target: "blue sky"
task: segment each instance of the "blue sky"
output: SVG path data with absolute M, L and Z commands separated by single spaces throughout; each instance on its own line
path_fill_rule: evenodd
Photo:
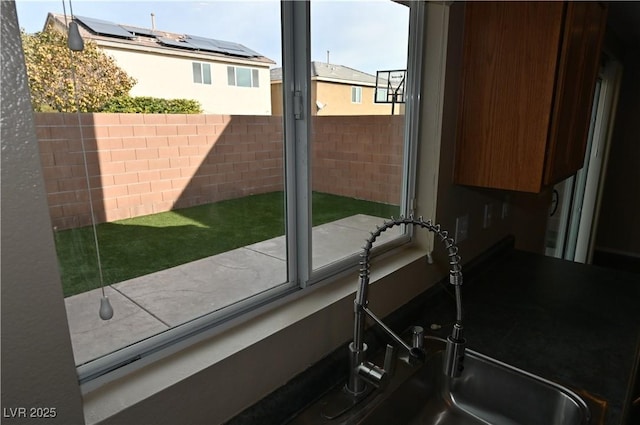
M 155 13 L 156 29 L 238 42 L 276 61 L 281 66 L 280 41 L 280 4 L 276 1 L 131 1 L 76 0 L 72 2 L 74 14 L 124 24 L 145 27 L 151 27 L 151 13 Z M 368 1 L 345 0 L 341 1 L 330 1 L 316 0 L 311 5 L 311 50 L 312 60 L 325 61 L 329 49 L 331 62 L 374 74 L 376 70 L 393 69 L 402 69 L 406 67 L 406 58 L 409 8 L 386 0 Z M 63 13 L 62 0 L 48 1 L 16 0 L 19 24 L 28 32 L 41 31 L 48 12 Z M 69 4 L 66 0 L 65 5 L 69 14 Z

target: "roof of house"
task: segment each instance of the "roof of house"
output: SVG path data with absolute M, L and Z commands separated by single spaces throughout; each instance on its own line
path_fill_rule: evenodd
M 330 63 L 313 61 L 311 64 L 311 78 L 317 80 L 356 84 L 362 85 L 375 86 L 376 80 L 376 76 L 348 67 Z M 282 68 L 275 68 L 270 70 L 271 76 L 271 81 L 282 81 Z
M 240 59 L 271 64 L 276 62 L 239 43 L 208 38 L 193 35 L 173 33 L 156 29 L 138 27 L 124 24 L 118 24 L 108 21 L 75 15 L 74 19 L 79 25 L 81 36 L 98 42 L 103 41 L 117 42 L 123 45 L 135 46 L 173 51 L 179 51 L 185 53 L 189 52 L 213 56 Z M 70 17 L 61 14 L 49 13 L 44 26 L 45 30 L 50 24 L 61 30 L 67 27 Z

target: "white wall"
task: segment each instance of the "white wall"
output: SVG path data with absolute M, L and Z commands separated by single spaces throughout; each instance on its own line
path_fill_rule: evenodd
M 21 43 L 14 2 L 1 1 L 2 70 L 1 75 L 1 194 L 2 198 L 1 231 L 1 325 L 1 368 L 3 424 L 38 423 L 73 425 L 84 423 L 80 393 L 78 385 L 53 239 L 44 190 L 37 142 L 34 127 Z M 55 418 L 31 418 L 29 409 L 38 407 L 55 409 Z M 26 411 L 12 410 L 25 407 Z M 20 417 L 11 418 L 12 412 Z
M 213 62 L 210 57 L 203 55 L 199 58 L 180 57 L 175 55 L 161 54 L 143 50 L 123 50 L 112 45 L 101 44 L 101 48 L 116 61 L 118 65 L 138 82 L 129 93 L 133 96 L 148 96 L 164 98 L 182 98 L 199 100 L 205 113 L 236 115 L 271 115 L 270 73 L 267 65 L 259 67 L 247 64 L 227 62 Z M 259 69 L 260 88 L 253 88 L 228 86 L 227 65 L 241 66 Z M 211 63 L 212 85 L 193 83 L 192 62 Z

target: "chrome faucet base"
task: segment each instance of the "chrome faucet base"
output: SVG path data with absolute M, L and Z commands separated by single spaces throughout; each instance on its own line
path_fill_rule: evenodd
M 375 389 L 375 387 L 366 384 L 364 391 L 357 395 L 350 393 L 347 389 L 346 384 L 342 388 L 334 390 L 326 395 L 322 401 L 322 406 L 320 410 L 320 415 L 323 419 L 331 421 L 344 415 L 348 412 L 356 410 L 358 405 L 366 400 L 372 394 Z
M 358 373 L 356 371 L 361 364 L 364 363 L 365 354 L 367 350 L 367 345 L 363 343 L 361 349 L 356 349 L 353 342 L 349 344 L 350 374 L 349 379 L 344 389 L 350 394 L 356 397 L 364 393 L 367 388 L 366 382 L 360 378 Z

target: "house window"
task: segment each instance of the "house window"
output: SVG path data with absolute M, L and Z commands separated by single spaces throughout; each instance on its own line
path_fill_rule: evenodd
M 388 95 L 388 89 L 385 87 L 378 87 L 374 92 L 374 102 L 377 103 L 387 103 Z
M 228 81 L 228 86 L 248 87 L 259 88 L 259 70 L 251 68 L 229 66 L 227 67 Z
M 356 86 L 352 86 L 351 89 L 351 102 L 357 104 L 363 103 L 362 102 L 362 87 Z
M 324 13 L 343 16 L 332 2 L 273 2 L 277 11 L 282 10 L 281 28 L 271 28 L 275 49 L 285 45 L 282 60 L 285 87 L 307 87 L 300 97 L 281 89 L 279 97 L 285 99 L 283 116 L 206 115 L 206 125 L 195 125 L 202 117 L 181 116 L 162 125 L 163 134 L 144 130 L 145 117 L 134 113 L 128 121 L 131 128 L 121 126 L 101 139 L 105 146 L 115 146 L 109 155 L 87 152 L 93 178 L 68 178 L 66 165 L 44 161 L 47 177 L 59 171 L 63 186 L 47 184 L 50 213 L 57 226 L 55 235 L 68 305 L 68 317 L 79 379 L 83 384 L 194 336 L 202 334 L 266 304 L 358 267 L 362 243 L 372 230 L 391 216 L 412 214 L 414 156 L 409 145 L 417 141 L 418 105 L 409 103 L 404 119 L 393 120 L 394 125 L 376 125 L 376 117 L 329 117 L 329 126 L 311 116 L 316 102 L 311 99 L 310 64 L 313 53 L 305 47 L 316 31 L 327 32 L 315 25 L 314 8 L 325 8 Z M 229 86 L 259 87 L 258 68 L 227 66 Z M 101 297 L 102 286 L 114 305 L 117 321 L 101 322 L 97 314 L 89 321 L 85 315 Z M 410 229 L 399 227 L 387 231 L 378 241 L 374 254 L 410 241 Z M 211 84 L 211 64 L 193 61 L 194 84 Z M 408 33 L 409 10 L 417 16 L 423 5 L 387 3 L 405 19 Z M 409 62 L 410 75 L 421 75 L 419 58 Z M 310 19 L 311 29 L 293 18 L 303 11 Z M 354 86 L 351 100 L 362 101 L 362 88 Z M 81 152 L 80 141 L 71 139 L 66 147 Z M 69 208 L 63 208 L 70 189 L 76 194 Z M 86 217 L 98 217 L 96 233 Z M 200 255 L 195 248 L 220 250 Z M 94 202 L 82 204 L 77 199 L 87 200 L 90 193 Z M 121 133 L 130 129 L 125 145 Z M 67 211 L 75 215 L 71 217 L 55 215 Z M 344 20 L 340 27 L 343 31 L 351 24 Z M 62 124 L 76 121 L 60 116 Z M 42 144 L 54 150 L 61 144 Z M 419 29 L 412 36 L 420 40 Z M 359 40 L 347 40 L 356 47 Z M 376 20 L 388 15 L 381 11 Z
M 199 84 L 206 84 L 211 85 L 211 67 L 209 63 L 192 62 L 193 76 L 193 82 Z

